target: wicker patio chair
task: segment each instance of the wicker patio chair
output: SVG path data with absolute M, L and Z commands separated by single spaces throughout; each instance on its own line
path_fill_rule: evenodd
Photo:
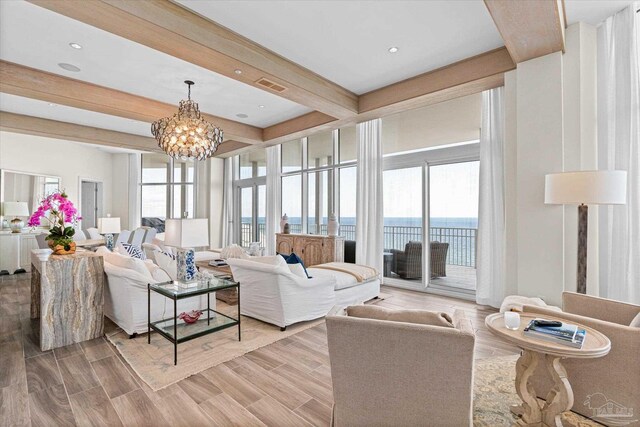
M 431 278 L 442 277 L 446 277 L 446 261 L 449 245 L 448 243 L 434 241 L 430 242 L 431 274 Z
M 406 244 L 404 251 L 392 249 L 391 252 L 393 254 L 392 271 L 403 279 L 418 279 L 422 278 L 422 242 L 411 241 Z M 449 243 L 435 242 L 430 242 L 431 257 L 431 277 L 446 277 L 446 259 L 449 246 Z

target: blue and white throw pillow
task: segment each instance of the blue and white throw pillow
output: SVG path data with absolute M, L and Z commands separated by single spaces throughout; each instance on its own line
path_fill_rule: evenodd
M 293 253 L 286 255 L 279 253 L 278 254 L 283 257 L 287 264 L 300 264 L 302 267 L 307 278 L 311 278 L 308 273 L 304 264 L 302 260 L 297 254 Z
M 146 255 L 144 251 L 139 246 L 133 245 L 129 243 L 121 243 L 121 247 L 125 250 L 127 254 L 133 258 L 136 258 L 142 260 L 147 260 Z

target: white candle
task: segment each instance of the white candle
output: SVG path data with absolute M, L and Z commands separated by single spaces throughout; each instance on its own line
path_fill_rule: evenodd
M 512 330 L 518 330 L 520 325 L 520 317 L 519 313 L 509 311 L 504 313 L 504 317 L 505 327 Z

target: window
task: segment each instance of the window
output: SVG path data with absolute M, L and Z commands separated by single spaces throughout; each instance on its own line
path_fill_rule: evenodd
M 308 137 L 307 151 L 308 155 L 308 169 L 328 166 L 333 164 L 334 156 L 333 138 L 334 132 L 324 132 Z
M 339 211 L 340 235 L 345 237 L 348 240 L 355 240 L 356 210 L 356 191 L 357 167 L 340 168 L 339 180 L 340 184 L 339 191 Z
M 297 140 L 281 144 L 281 154 L 282 172 L 286 173 L 298 171 L 302 169 L 302 147 L 301 140 Z
M 302 175 L 300 174 L 289 176 L 284 176 L 282 179 L 282 213 L 287 215 L 289 219 L 290 229 L 292 233 L 302 233 Z
M 266 228 L 266 150 L 259 148 L 234 157 L 234 182 L 235 194 L 234 198 L 239 218 L 237 225 L 238 244 L 247 248 L 253 242 L 259 242 L 263 248 L 266 243 L 265 236 Z
M 195 190 L 197 170 L 197 162 L 173 159 L 165 154 L 142 154 L 141 193 L 141 225 L 153 227 L 159 232 L 164 232 L 164 223 L 167 218 L 193 218 L 196 209 Z
M 340 163 L 356 162 L 356 129 L 355 125 L 350 127 L 344 128 L 339 130 L 339 149 Z
M 239 179 L 253 178 L 262 176 L 266 176 L 266 151 L 263 149 L 258 149 L 240 155 Z
M 311 234 L 327 234 L 327 227 L 329 214 L 333 212 L 333 208 L 330 195 L 333 194 L 332 188 L 333 186 L 333 174 L 329 174 L 333 171 L 324 170 L 326 171 L 312 172 L 308 174 L 308 232 Z
M 282 213 L 288 215 L 291 233 L 327 234 L 328 217 L 333 213 L 345 219 L 344 227 L 340 227 L 340 233 L 349 239 L 355 239 L 355 212 L 356 170 L 354 166 L 355 160 L 355 126 L 344 129 L 320 133 L 301 139 L 282 144 Z M 340 148 L 342 134 L 345 138 L 344 147 Z M 343 202 L 345 206 L 344 215 L 339 207 Z M 346 158 L 344 162 L 340 157 L 343 152 Z M 340 193 L 344 188 L 345 196 Z

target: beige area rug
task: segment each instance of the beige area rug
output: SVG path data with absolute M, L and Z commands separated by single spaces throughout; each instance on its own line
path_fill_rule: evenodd
M 284 332 L 280 328 L 242 315 L 241 319 L 242 341 L 238 341 L 237 326 L 232 327 L 182 343 L 178 345 L 178 366 L 173 365 L 174 345 L 154 331 L 151 336 L 151 344 L 148 344 L 146 333 L 131 340 L 123 330 L 119 329 L 105 336 L 112 343 L 137 374 L 154 391 L 164 388 L 192 375 L 288 337 L 292 335 L 323 323 L 325 318 L 291 325 Z M 237 306 L 229 306 L 218 301 L 217 310 L 233 317 L 237 317 Z M 386 295 L 380 294 L 379 298 L 366 304 L 374 304 L 385 299 Z
M 512 426 L 518 418 L 510 413 L 510 406 L 522 403 L 516 393 L 514 382 L 515 378 L 515 366 L 518 356 L 510 356 L 479 360 L 476 363 L 474 377 L 474 427 L 491 427 Z M 574 425 L 578 427 L 590 427 L 602 425 L 572 412 L 563 414 L 563 425 Z

